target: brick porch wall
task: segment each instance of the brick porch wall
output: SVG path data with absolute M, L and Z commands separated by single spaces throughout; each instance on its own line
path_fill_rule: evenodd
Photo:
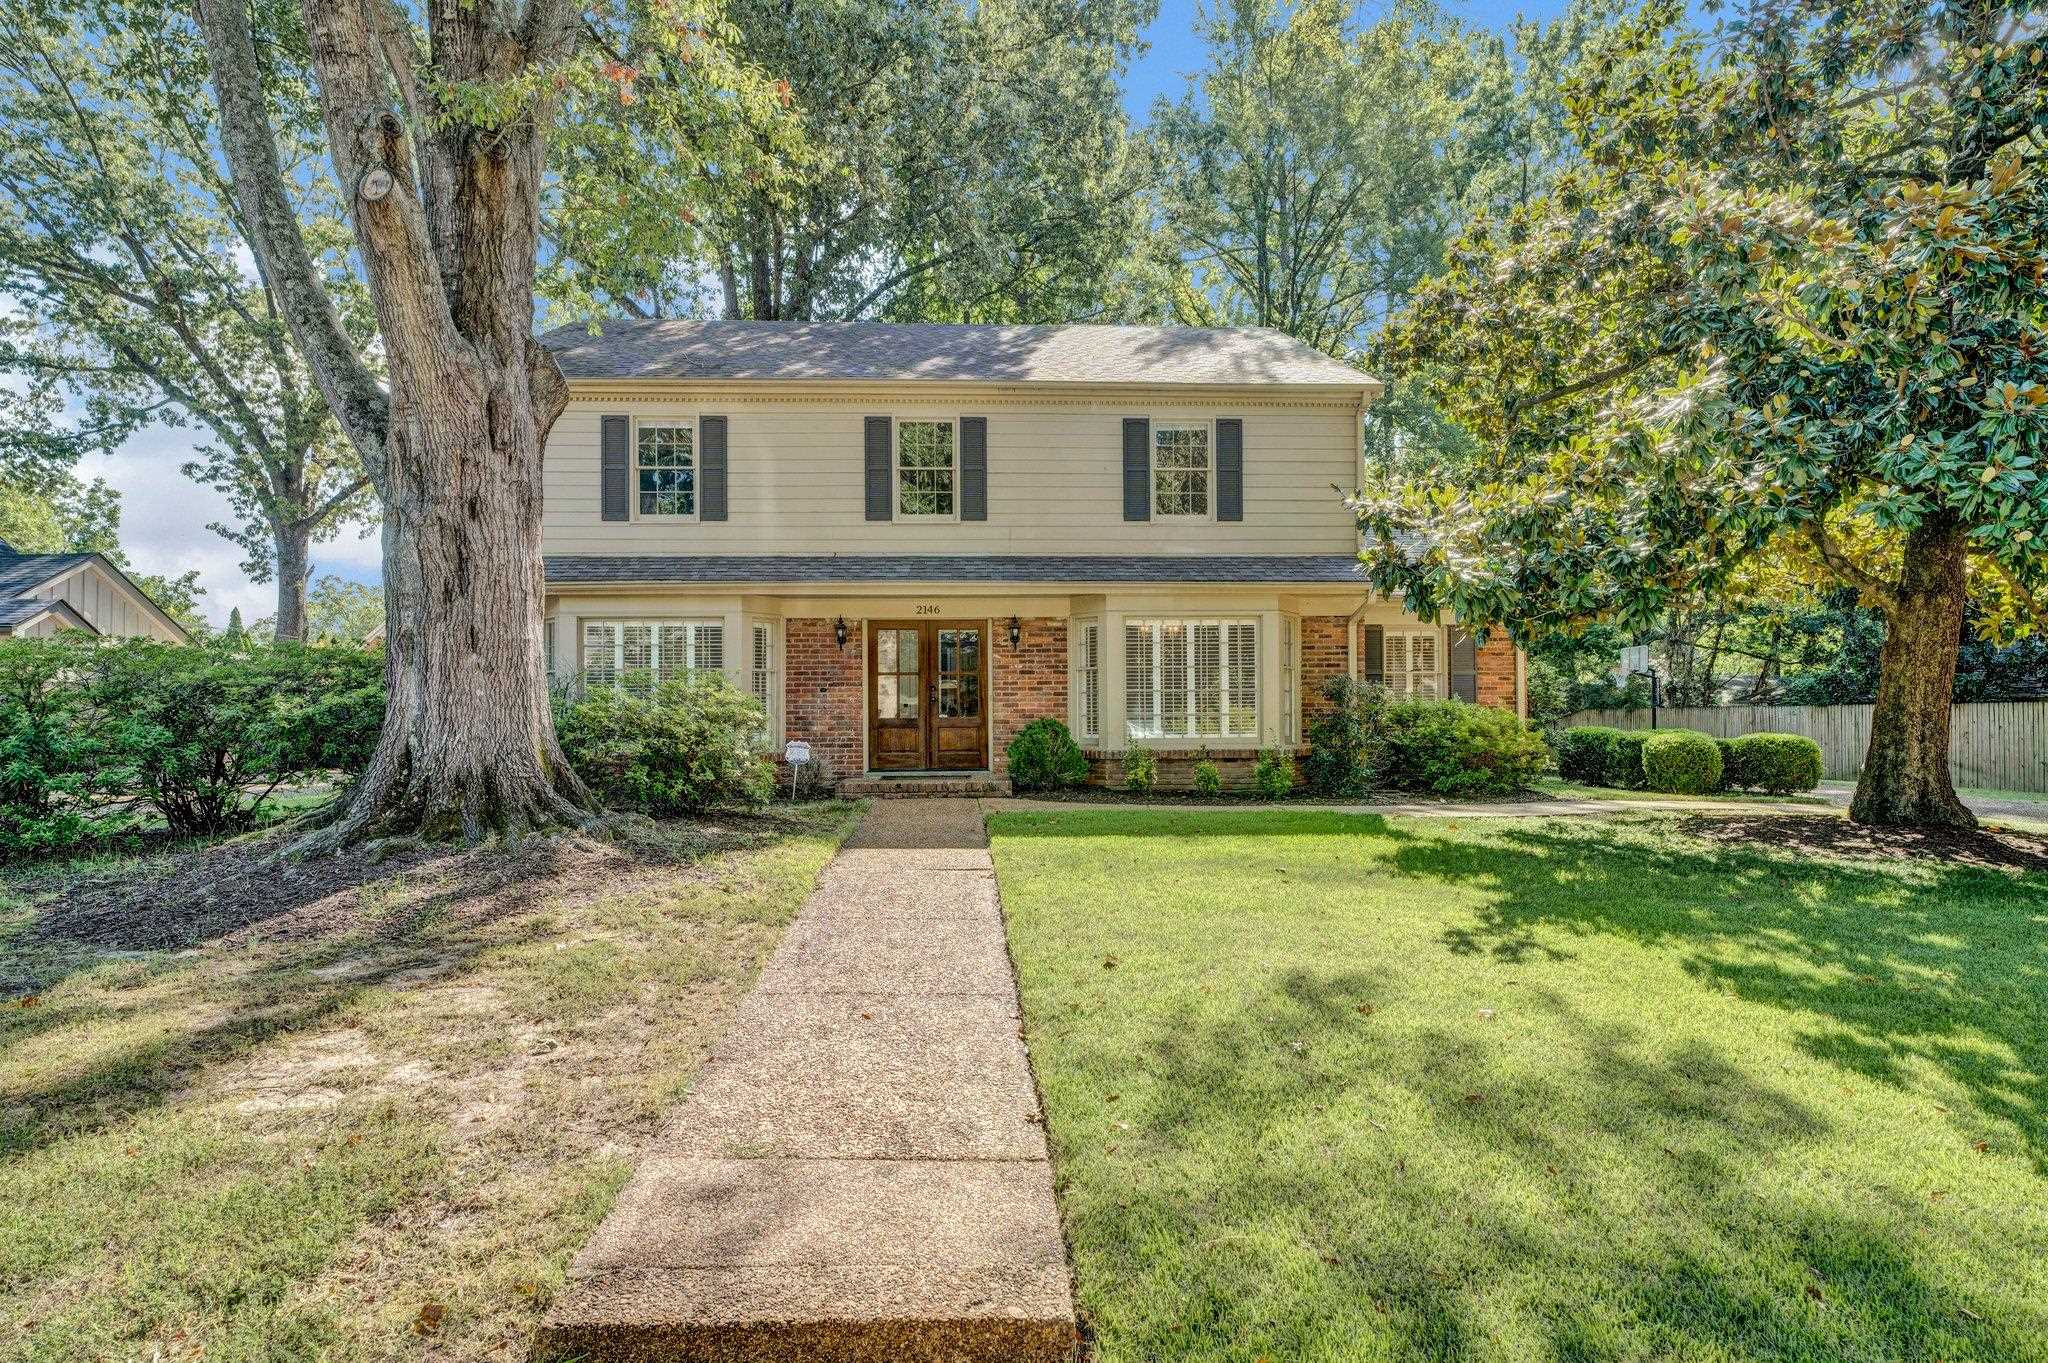
M 1479 704 L 1499 707 L 1519 712 L 1516 651 L 1513 643 L 1505 634 L 1496 632 L 1476 653 L 1475 672 L 1476 699 Z
M 1068 712 L 1067 620 L 1055 618 L 1035 618 L 1020 621 L 1020 641 L 1014 648 L 1009 641 L 1007 620 L 993 620 L 991 631 L 990 680 L 992 769 L 999 774 L 1007 770 L 1007 747 L 1012 737 L 1033 719 L 1050 716 L 1066 723 Z
M 810 742 L 816 755 L 825 758 L 835 779 L 861 775 L 864 770 L 864 719 L 863 694 L 866 648 L 862 623 L 849 620 L 847 641 L 843 649 L 835 643 L 833 619 L 790 619 L 785 622 L 784 710 L 787 738 Z
M 1349 660 L 1345 634 L 1346 616 L 1304 616 L 1299 621 L 1300 643 L 1300 670 L 1301 732 L 1305 738 L 1308 725 L 1318 716 L 1331 708 L 1323 693 L 1324 686 L 1332 678 L 1346 674 Z

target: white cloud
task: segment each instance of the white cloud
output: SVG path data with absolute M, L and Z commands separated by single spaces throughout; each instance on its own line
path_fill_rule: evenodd
M 206 592 L 200 607 L 212 624 L 224 624 L 231 609 L 239 607 L 246 622 L 275 613 L 275 583 L 254 583 L 241 571 L 242 549 L 206 528 L 210 522 L 233 523 L 234 516 L 226 497 L 185 477 L 179 470 L 195 454 L 192 432 L 155 425 L 133 437 L 111 456 L 94 456 L 81 461 L 76 473 L 87 481 L 101 476 L 122 494 L 121 543 L 136 571 L 174 577 L 196 568 Z M 365 540 L 351 527 L 333 541 L 313 547 L 314 575 L 333 573 L 356 581 L 380 582 L 380 543 L 374 534 Z

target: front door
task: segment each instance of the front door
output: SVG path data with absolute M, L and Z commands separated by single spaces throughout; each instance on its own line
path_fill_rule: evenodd
M 980 622 L 874 622 L 868 631 L 870 764 L 874 770 L 977 770 L 986 764 L 986 629 Z

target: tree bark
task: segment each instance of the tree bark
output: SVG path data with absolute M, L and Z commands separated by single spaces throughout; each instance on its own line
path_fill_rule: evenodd
M 1944 519 L 1924 524 L 1907 535 L 1900 581 L 1890 595 L 1869 746 L 1850 810 L 1851 821 L 1871 825 L 1976 827 L 1976 819 L 1954 792 L 1948 763 L 1953 690 L 1966 598 L 1966 530 Z
M 591 797 L 565 761 L 554 733 L 542 652 L 541 469 L 545 436 L 568 399 L 554 359 L 531 338 L 541 181 L 552 107 L 530 108 L 502 127 L 486 129 L 460 119 L 408 127 L 390 101 L 394 59 L 405 59 L 380 33 L 379 0 L 306 0 L 303 10 L 336 177 L 346 194 L 377 317 L 390 383 L 373 410 L 351 401 L 361 361 L 306 347 L 342 425 L 374 446 L 365 458 L 383 505 L 387 712 L 375 754 L 334 820 L 300 845 L 307 852 L 389 834 L 469 838 L 588 823 Z M 579 12 L 565 0 L 532 0 L 520 12 L 467 4 L 428 11 L 435 73 L 450 81 L 508 82 L 568 58 L 578 33 Z M 204 0 L 207 39 L 223 113 L 223 139 L 243 192 L 261 203 L 280 196 L 243 0 Z M 310 260 L 284 229 L 256 234 L 266 276 L 311 273 Z M 286 309 L 295 333 L 320 331 L 333 317 L 312 303 Z
M 278 642 L 306 642 L 307 591 L 310 566 L 311 528 L 302 523 L 278 526 L 273 532 L 276 555 L 275 569 L 277 589 L 274 638 Z

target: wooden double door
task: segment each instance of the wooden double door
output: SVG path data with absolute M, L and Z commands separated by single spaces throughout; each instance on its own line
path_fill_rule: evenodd
M 871 621 L 868 630 L 869 755 L 871 768 L 879 771 L 978 770 L 987 766 L 987 632 L 986 621 Z

